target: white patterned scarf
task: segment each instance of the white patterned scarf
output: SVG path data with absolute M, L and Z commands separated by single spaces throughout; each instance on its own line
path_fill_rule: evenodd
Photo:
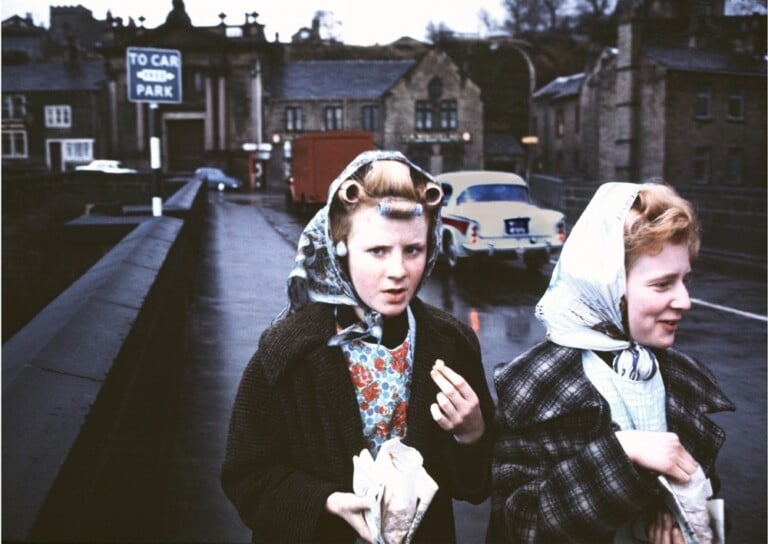
M 624 239 L 624 225 L 628 212 L 636 198 L 641 184 L 613 182 L 601 185 L 569 234 L 553 272 L 548 288 L 536 307 L 536 316 L 547 329 L 547 339 L 564 346 L 597 351 L 617 352 L 612 366 L 620 376 L 635 380 L 651 379 L 657 370 L 657 361 L 650 350 L 632 340 L 624 325 L 626 282 Z

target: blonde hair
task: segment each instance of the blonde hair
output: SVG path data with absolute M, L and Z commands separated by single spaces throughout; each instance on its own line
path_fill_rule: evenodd
M 684 199 L 669 185 L 660 183 L 649 183 L 642 185 L 625 221 L 624 234 L 625 256 L 625 266 L 628 271 L 641 255 L 647 254 L 655 255 L 662 251 L 664 243 L 683 244 L 688 247 L 690 260 L 696 259 L 700 246 L 699 225 L 692 205 Z
M 442 192 L 436 184 L 420 173 L 402 162 L 394 160 L 379 160 L 364 166 L 343 183 L 333 198 L 330 209 L 331 233 L 334 244 L 347 238 L 351 229 L 351 217 L 355 210 L 365 207 L 376 206 L 386 202 L 396 205 L 394 211 L 386 214 L 394 218 L 410 217 L 423 213 L 428 220 L 430 226 L 434 226 L 439 213 L 442 196 Z M 436 190 L 440 192 L 437 198 Z

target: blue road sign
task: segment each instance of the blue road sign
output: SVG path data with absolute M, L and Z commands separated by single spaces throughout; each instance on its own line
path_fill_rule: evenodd
M 128 47 L 126 51 L 126 62 L 128 98 L 131 102 L 167 103 L 180 103 L 182 99 L 182 63 L 180 51 L 167 49 Z

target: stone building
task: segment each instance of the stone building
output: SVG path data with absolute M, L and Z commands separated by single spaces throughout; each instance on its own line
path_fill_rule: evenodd
M 452 169 L 481 168 L 483 163 L 482 105 L 479 88 L 461 72 L 452 60 L 443 52 L 432 50 L 415 60 L 306 60 L 285 62 L 276 78 L 268 82 L 268 97 L 265 104 L 265 125 L 267 133 L 274 144 L 284 143 L 305 132 L 337 130 L 361 130 L 373 132 L 376 147 L 400 150 L 423 167 L 434 172 Z M 277 160 L 283 151 L 276 146 Z
M 755 36 L 765 36 L 765 17 L 729 17 L 662 11 L 665 17 L 633 15 L 620 23 L 617 48 L 607 48 L 585 73 L 580 85 L 577 105 L 571 98 L 570 109 L 578 121 L 566 119 L 562 129 L 558 128 L 558 114 L 544 114 L 551 100 L 540 90 L 540 117 L 548 120 L 549 126 L 539 126 L 540 134 L 561 130 L 568 136 L 569 127 L 579 145 L 574 147 L 569 161 L 565 149 L 562 154 L 545 138 L 539 154 L 543 171 L 557 175 L 597 181 L 612 180 L 639 180 L 660 177 L 677 184 L 765 186 L 766 168 L 766 69 L 764 40 L 755 40 Z
M 92 158 L 115 158 L 142 170 L 150 170 L 150 136 L 160 137 L 162 171 L 187 172 L 203 165 L 219 166 L 243 180 L 251 176 L 257 148 L 285 142 L 306 131 L 357 129 L 373 131 L 377 147 L 399 149 L 430 170 L 483 168 L 483 108 L 479 89 L 446 54 L 426 47 L 426 53 L 397 60 L 292 60 L 289 49 L 298 45 L 267 41 L 257 13 L 246 13 L 243 24 L 222 24 L 210 27 L 196 27 L 191 22 L 182 0 L 176 0 L 163 25 L 151 29 L 111 17 L 97 22 L 85 8 L 50 8 L 57 18 L 56 37 L 68 39 L 73 53 L 81 52 L 81 43 L 71 39 L 79 25 L 88 31 L 83 37 L 93 44 L 90 30 L 98 26 L 104 33 L 94 48 L 101 57 L 100 78 L 88 78 L 90 91 L 99 93 L 89 118 L 73 119 L 72 132 L 88 130 L 89 152 L 62 162 L 45 154 L 39 134 L 27 130 L 25 144 L 32 154 L 9 150 L 19 135 L 4 132 L 4 158 L 26 167 L 35 162 L 50 169 L 69 169 Z M 182 60 L 181 100 L 176 103 L 131 102 L 127 88 L 126 51 L 128 47 L 178 50 Z M 282 145 L 277 145 L 266 170 L 268 178 L 280 177 Z M 38 69 L 33 63 L 18 66 L 18 81 L 33 80 Z M 4 87 L 4 101 L 24 100 L 25 88 L 13 88 L 18 97 L 9 97 Z M 52 92 L 60 82 L 50 80 Z
M 74 59 L 67 62 L 42 62 L 31 65 L 4 65 L 2 69 L 3 88 L 2 133 L 3 170 L 32 171 L 41 170 L 63 171 L 88 161 L 97 156 L 104 157 L 99 136 L 107 130 L 103 118 L 102 84 L 104 77 L 103 62 Z
M 581 153 L 582 139 L 581 128 L 582 124 L 581 117 L 580 97 L 585 77 L 584 72 L 556 78 L 538 90 L 534 94 L 536 134 L 539 140 L 534 170 L 539 171 L 543 170 L 563 178 L 579 177 L 584 171 L 584 158 Z

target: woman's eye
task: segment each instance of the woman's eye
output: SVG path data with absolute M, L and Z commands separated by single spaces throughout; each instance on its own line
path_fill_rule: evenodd
M 424 248 L 416 246 L 412 246 L 414 247 L 410 247 L 406 248 L 406 253 L 412 256 L 417 256 L 421 254 L 424 250 Z

